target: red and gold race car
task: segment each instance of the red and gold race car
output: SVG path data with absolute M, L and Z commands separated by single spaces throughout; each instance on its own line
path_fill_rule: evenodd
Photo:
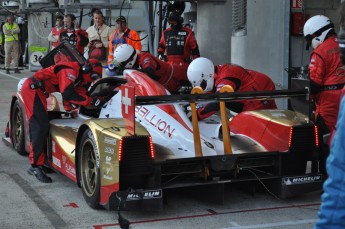
M 53 95 L 48 98 L 50 126 L 50 133 L 48 139 L 44 139 L 47 143 L 47 166 L 64 175 L 76 183 L 81 189 L 86 202 L 93 208 L 157 210 L 163 208 L 163 197 L 169 190 L 184 187 L 209 187 L 208 196 L 212 192 L 222 200 L 224 196 L 224 186 L 228 183 L 242 183 L 247 187 L 263 186 L 268 190 L 281 198 L 285 198 L 321 189 L 324 177 L 318 170 L 318 139 L 316 126 L 303 114 L 289 110 L 280 109 L 248 111 L 237 114 L 230 113 L 224 108 L 221 112 L 201 121 L 196 120 L 196 105 L 211 101 L 220 102 L 222 107 L 226 101 L 249 99 L 272 99 L 302 96 L 308 97 L 308 90 L 295 90 L 265 91 L 211 94 L 200 94 L 200 90 L 195 94 L 172 95 L 161 85 L 140 71 L 132 70 L 125 70 L 122 76 L 101 79 L 91 86 L 89 90 L 90 96 L 102 96 L 107 102 L 101 107 L 80 107 L 78 114 L 68 115 L 60 110 L 59 99 Z M 18 153 L 25 155 L 29 148 L 28 124 L 20 90 L 21 81 L 17 91 L 12 97 L 9 115 L 9 121 L 4 141 L 13 146 Z M 192 113 L 192 122 L 187 114 Z

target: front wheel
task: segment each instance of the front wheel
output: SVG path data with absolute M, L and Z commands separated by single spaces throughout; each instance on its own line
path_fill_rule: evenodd
M 24 118 L 21 106 L 20 106 L 18 100 L 14 103 L 13 107 L 11 121 L 12 119 L 12 129 L 11 134 L 12 132 L 12 138 L 13 146 L 17 152 L 21 155 L 28 155 L 28 154 L 25 149 L 25 137 L 24 132 L 25 134 L 24 122 Z
M 81 140 L 79 155 L 79 167 L 80 181 L 83 194 L 85 200 L 91 208 L 97 209 L 101 207 L 99 203 L 100 199 L 100 170 L 99 165 L 100 167 L 97 144 L 91 131 L 92 130 L 88 130 L 83 133 Z

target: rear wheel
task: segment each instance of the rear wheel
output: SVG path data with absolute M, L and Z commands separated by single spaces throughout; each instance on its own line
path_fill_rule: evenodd
M 100 199 L 100 176 L 99 159 L 97 146 L 93 135 L 91 130 L 86 130 L 83 134 L 81 141 L 79 156 L 79 165 L 80 181 L 83 194 L 85 200 L 91 208 L 97 209 L 101 207 L 99 203 Z
M 25 137 L 24 133 L 25 133 L 24 123 L 24 119 L 22 109 L 18 101 L 16 101 L 13 107 L 11 121 L 12 119 L 12 132 L 11 130 L 12 135 L 12 139 L 13 145 L 16 151 L 21 155 L 25 155 L 29 154 L 25 151 Z

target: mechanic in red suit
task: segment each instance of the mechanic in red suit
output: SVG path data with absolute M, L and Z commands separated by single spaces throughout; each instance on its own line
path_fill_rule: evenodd
M 125 44 L 120 44 L 116 49 L 114 53 L 114 65 L 116 65 L 120 73 L 122 69 L 129 69 L 134 68 L 146 73 L 149 77 L 157 81 L 163 85 L 169 92 L 174 93 L 178 92 L 178 89 L 187 82 L 188 84 L 188 80 L 185 73 L 185 69 L 181 66 L 175 65 L 162 61 L 153 55 L 149 53 L 137 53 L 131 45 Z
M 335 128 L 339 107 L 340 94 L 345 82 L 345 70 L 344 66 L 341 62 L 340 55 L 340 51 L 336 35 L 333 24 L 330 19 L 322 15 L 317 15 L 310 18 L 304 25 L 304 35 L 307 41 L 307 46 L 312 45 L 313 49 L 309 66 L 310 76 L 310 89 L 311 97 L 315 102 L 316 111 L 315 114 L 315 122 L 318 127 L 319 133 L 320 150 L 319 167 L 321 172 L 326 173 L 325 163 L 329 153 L 329 145 L 323 142 L 323 137 L 325 134 L 332 133 Z
M 166 54 L 166 59 L 168 63 L 179 66 L 183 68 L 186 75 L 188 66 L 193 59 L 200 57 L 200 53 L 194 32 L 190 29 L 182 26 L 183 19 L 178 13 L 172 12 L 168 18 L 168 22 L 171 27 L 163 31 L 158 47 L 158 52 L 160 59 L 165 59 L 164 57 Z
M 190 82 L 194 87 L 199 86 L 203 88 L 205 92 L 218 92 L 224 85 L 230 85 L 236 92 L 252 91 L 275 90 L 275 86 L 272 80 L 266 75 L 256 71 L 244 69 L 243 67 L 237 65 L 227 64 L 214 66 L 212 61 L 204 57 L 200 57 L 192 61 L 188 68 L 187 74 Z M 276 109 L 277 107 L 274 100 L 243 100 L 245 101 L 233 102 L 227 102 L 226 104 L 227 108 L 238 113 L 244 111 L 263 109 Z M 198 109 L 198 116 L 199 120 L 205 119 L 220 110 L 219 102 L 213 102 L 215 103 L 210 103 Z
M 87 89 L 91 83 L 102 75 L 102 67 L 98 61 L 94 59 L 90 59 L 88 63 L 81 67 L 79 63 L 75 62 L 64 62 L 38 71 L 31 77 L 25 81 L 21 89 L 23 101 L 29 125 L 30 143 L 30 150 L 29 157 L 31 166 L 28 170 L 28 173 L 35 176 L 39 181 L 46 183 L 51 183 L 52 181 L 50 177 L 45 174 L 42 168 L 45 162 L 45 145 L 49 130 L 49 122 L 47 112 L 47 97 L 54 92 L 60 92 L 64 100 L 66 100 L 72 104 L 86 106 L 97 103 L 87 96 Z

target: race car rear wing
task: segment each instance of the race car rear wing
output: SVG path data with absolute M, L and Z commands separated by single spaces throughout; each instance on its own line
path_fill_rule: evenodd
M 194 141 L 195 155 L 197 157 L 203 156 L 201 145 L 199 128 L 197 116 L 197 112 L 195 102 L 220 101 L 220 112 L 221 116 L 224 150 L 224 154 L 232 154 L 232 149 L 230 139 L 230 133 L 228 125 L 228 119 L 226 111 L 225 102 L 229 101 L 254 100 L 266 100 L 280 98 L 305 97 L 306 100 L 309 100 L 309 89 L 295 90 L 260 91 L 246 92 L 233 92 L 232 86 L 225 85 L 221 90 L 222 93 L 212 94 L 203 94 L 204 92 L 199 86 L 192 89 L 192 94 L 186 95 L 147 96 L 135 96 L 135 88 L 127 85 L 122 85 L 121 90 L 123 91 L 121 100 L 122 106 L 122 114 L 125 120 L 127 130 L 130 134 L 135 135 L 135 105 L 149 105 L 166 104 L 177 103 L 181 104 L 186 103 L 190 103 L 192 114 L 192 120 Z

